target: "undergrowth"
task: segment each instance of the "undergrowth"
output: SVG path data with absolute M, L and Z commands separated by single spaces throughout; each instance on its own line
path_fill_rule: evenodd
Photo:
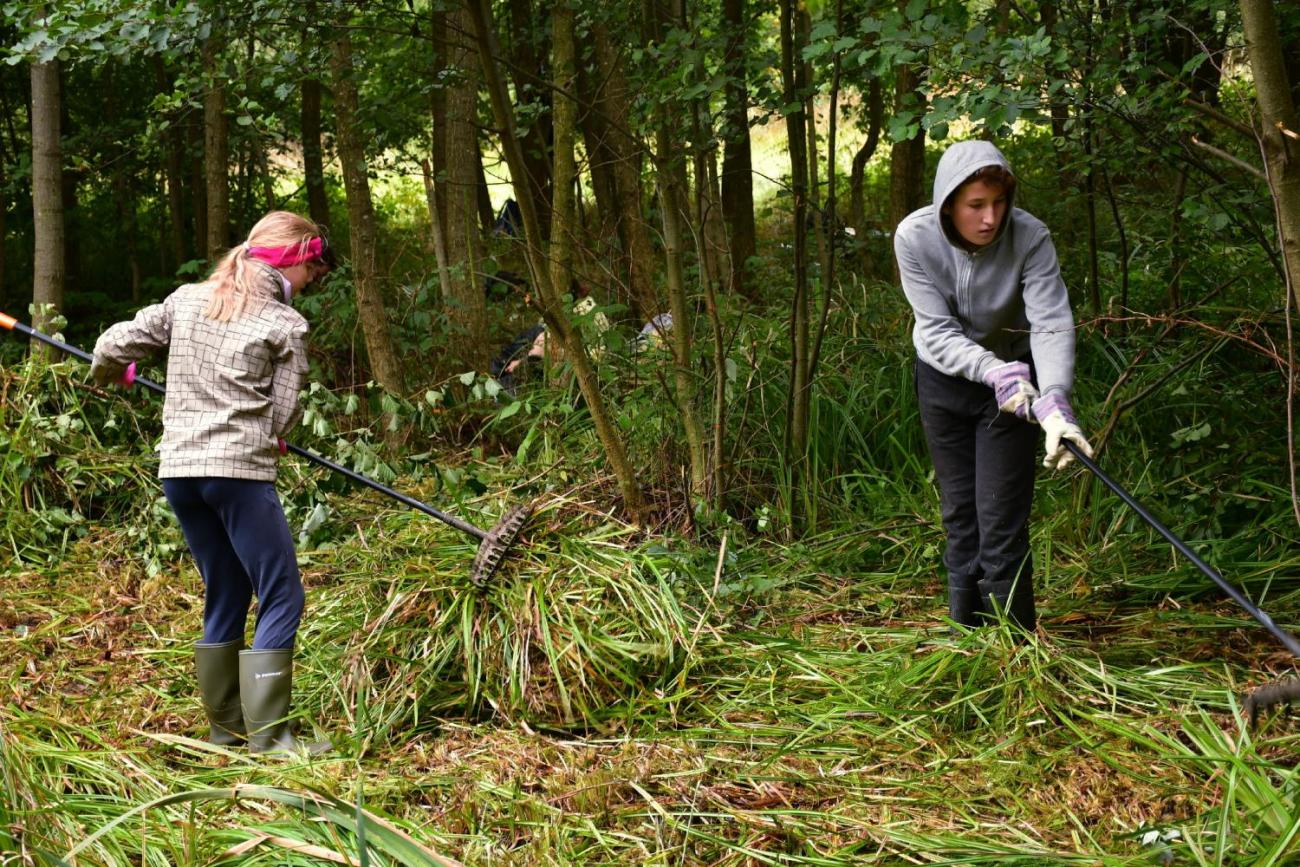
M 610 382 L 659 510 L 648 527 L 619 521 L 593 431 L 565 381 L 523 393 L 517 407 L 479 380 L 436 384 L 402 402 L 368 391 L 310 392 L 303 443 L 484 527 L 524 499 L 539 509 L 495 583 L 480 592 L 467 579 L 473 544 L 439 522 L 287 460 L 279 487 L 299 539 L 309 609 L 300 637 L 296 707 L 336 748 L 314 761 L 264 761 L 206 744 L 190 659 L 202 612 L 201 585 L 153 481 L 156 400 L 92 387 L 76 363 L 10 365 L 0 371 L 0 490 L 6 498 L 0 625 L 0 849 L 5 864 L 773 864 L 1290 864 L 1300 857 L 1296 718 L 1281 708 L 1250 730 L 1237 709 L 1244 690 L 1294 672 L 1293 660 L 1082 469 L 1040 479 L 1033 534 L 1042 629 L 1028 638 L 1003 627 L 956 633 L 943 618 L 942 532 L 912 390 L 905 307 L 891 289 L 860 284 L 836 300 L 813 411 L 812 469 L 798 505 L 813 529 L 795 541 L 784 534 L 780 415 L 785 390 L 782 331 L 759 317 L 730 319 L 731 485 L 725 515 L 708 515 L 680 496 L 680 452 L 661 412 L 662 382 L 649 370 Z M 1221 346 L 1168 323 L 1093 322 L 1083 328 L 1076 403 L 1089 431 L 1107 430 L 1098 460 L 1199 553 L 1291 629 L 1300 603 L 1285 453 L 1276 446 L 1285 408 L 1275 362 L 1248 341 L 1277 323 L 1223 309 L 1200 312 L 1224 337 Z

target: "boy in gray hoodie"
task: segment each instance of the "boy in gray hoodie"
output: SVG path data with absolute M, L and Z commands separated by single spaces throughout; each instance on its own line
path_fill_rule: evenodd
M 978 625 L 997 608 L 1029 632 L 1036 624 L 1028 525 L 1033 492 L 1037 421 L 1046 435 L 1045 467 L 1061 469 L 1074 458 L 1062 442 L 1069 439 L 1088 455 L 1092 453 L 1069 404 L 1074 362 L 1074 321 L 1049 231 L 1041 221 L 1013 205 L 1016 180 L 1004 155 L 988 141 L 970 141 L 952 145 L 941 157 L 935 177 L 933 202 L 906 217 L 895 232 L 895 251 L 903 289 L 915 313 L 916 384 L 922 422 L 940 490 L 951 620 L 966 626 Z

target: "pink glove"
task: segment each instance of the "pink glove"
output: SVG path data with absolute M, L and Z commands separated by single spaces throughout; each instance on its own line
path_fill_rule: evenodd
M 119 380 L 120 384 L 126 387 L 131 387 L 135 382 L 137 370 L 137 366 L 135 362 L 131 362 L 124 370 Z
M 288 449 L 286 441 L 282 438 L 277 438 L 277 444 L 280 454 L 283 455 L 287 454 Z

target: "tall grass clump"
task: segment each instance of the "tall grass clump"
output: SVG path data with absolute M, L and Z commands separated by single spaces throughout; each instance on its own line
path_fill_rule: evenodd
M 463 713 L 547 726 L 593 726 L 625 714 L 644 691 L 667 685 L 687 662 L 691 623 L 685 600 L 699 596 L 703 578 L 683 572 L 673 560 L 634 542 L 634 529 L 612 521 L 592 522 L 557 502 L 538 513 L 487 588 L 476 588 L 468 578 L 474 548 L 422 516 L 399 515 L 386 522 L 387 531 L 370 539 L 371 551 L 354 551 L 337 563 L 314 604 L 315 614 L 305 626 L 303 646 L 319 648 L 313 664 L 344 674 L 340 680 L 320 686 L 343 704 L 367 738 L 382 741 L 400 736 L 407 727 L 430 724 L 439 715 Z

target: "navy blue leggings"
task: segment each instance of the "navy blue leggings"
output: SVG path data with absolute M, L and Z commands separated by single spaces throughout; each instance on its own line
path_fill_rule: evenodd
M 184 535 L 205 584 L 204 643 L 222 643 L 244 638 L 251 598 L 256 595 L 259 605 L 252 649 L 292 649 L 304 605 L 304 595 L 290 531 L 273 483 L 261 481 L 207 477 L 162 479 L 163 491 L 180 523 Z

